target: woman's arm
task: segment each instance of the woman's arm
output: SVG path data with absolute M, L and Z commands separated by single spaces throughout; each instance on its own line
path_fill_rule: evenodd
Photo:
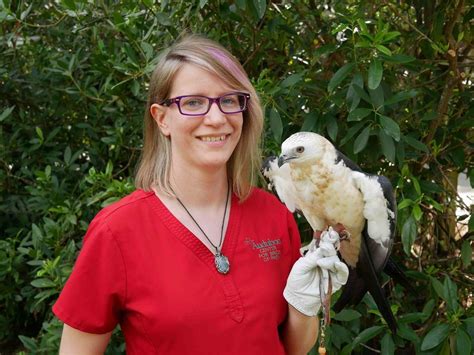
M 312 348 L 316 342 L 319 329 L 319 321 L 317 316 L 307 316 L 303 314 L 290 305 L 288 305 L 288 317 L 284 325 L 282 337 L 286 353 L 290 355 L 306 355 Z
M 112 332 L 101 334 L 95 334 L 83 332 L 64 324 L 59 353 L 61 355 L 91 355 L 102 354 L 104 353 L 110 339 Z

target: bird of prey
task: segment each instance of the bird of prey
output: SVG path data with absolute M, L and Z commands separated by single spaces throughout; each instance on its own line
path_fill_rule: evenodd
M 315 133 L 307 132 L 299 132 L 291 136 L 283 142 L 281 154 L 278 158 L 274 156 L 267 158 L 262 167 L 262 171 L 271 188 L 292 213 L 296 211 L 305 217 L 316 235 L 331 227 L 343 235 L 339 250 L 340 255 L 349 268 L 349 279 L 334 307 L 336 313 L 349 304 L 354 305 L 359 303 L 367 291 L 372 295 L 382 315 L 393 333 L 396 333 L 396 322 L 390 307 L 381 287 L 379 277 L 383 269 L 391 275 L 393 267 L 393 262 L 387 265 L 393 242 L 396 217 L 396 202 L 390 181 L 384 176 L 367 174 L 340 152 L 325 138 Z

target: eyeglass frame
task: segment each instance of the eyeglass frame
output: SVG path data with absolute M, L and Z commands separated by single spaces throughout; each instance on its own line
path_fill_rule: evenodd
M 242 92 L 232 92 L 213 98 L 214 97 L 209 97 L 202 95 L 183 95 L 163 100 L 158 104 L 170 107 L 174 102 L 177 106 L 179 111 L 182 115 L 189 116 L 201 116 L 205 115 L 210 111 L 212 104 L 216 103 L 217 106 L 222 113 L 227 114 L 234 114 L 246 111 L 248 107 L 248 102 L 251 98 L 250 94 Z M 195 114 L 185 113 L 182 111 L 180 103 L 181 99 L 187 97 L 193 97 L 204 98 L 208 99 L 208 107 L 206 111 L 207 112 Z M 230 95 L 244 95 L 245 99 L 244 108 L 236 111 L 228 112 L 224 112 L 220 104 L 220 99 L 224 97 Z

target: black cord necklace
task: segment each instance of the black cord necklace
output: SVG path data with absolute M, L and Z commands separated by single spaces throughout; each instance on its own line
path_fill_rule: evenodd
M 223 274 L 227 274 L 230 269 L 230 265 L 229 261 L 227 257 L 221 253 L 221 248 L 223 240 L 223 234 L 225 221 L 226 217 L 229 198 L 230 192 L 230 185 L 228 181 L 228 186 L 225 207 L 224 214 L 221 227 L 221 232 L 220 239 L 218 247 L 212 243 L 210 239 L 195 219 L 186 207 L 173 190 L 172 190 L 177 200 L 202 233 L 207 240 L 216 250 L 215 255 L 215 260 L 214 258 L 216 268 L 219 273 Z

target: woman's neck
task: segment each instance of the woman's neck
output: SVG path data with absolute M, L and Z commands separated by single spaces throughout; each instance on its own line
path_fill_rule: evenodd
M 191 207 L 198 208 L 205 206 L 210 207 L 217 207 L 221 206 L 227 194 L 228 184 L 227 172 L 226 167 L 210 171 L 204 171 L 197 169 L 183 169 L 177 166 L 173 166 L 171 170 L 170 183 L 176 195 L 184 202 Z

